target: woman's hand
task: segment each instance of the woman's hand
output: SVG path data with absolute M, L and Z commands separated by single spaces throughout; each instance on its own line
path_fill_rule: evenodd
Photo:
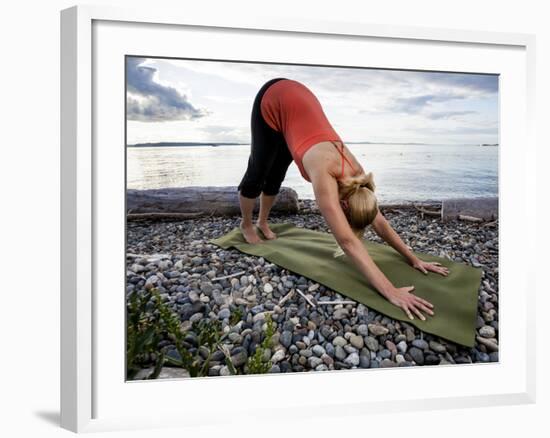
M 426 320 L 425 316 L 420 312 L 421 310 L 432 316 L 434 315 L 433 309 L 433 305 L 427 301 L 411 293 L 412 290 L 414 290 L 414 286 L 396 288 L 385 297 L 393 304 L 403 309 L 411 320 L 414 318 L 411 312 L 414 312 L 422 321 Z
M 447 267 L 443 266 L 438 262 L 430 262 L 422 261 L 417 257 L 412 261 L 410 262 L 411 266 L 416 269 L 417 269 L 425 274 L 428 274 L 428 271 L 438 273 L 444 276 L 448 276 L 449 270 Z

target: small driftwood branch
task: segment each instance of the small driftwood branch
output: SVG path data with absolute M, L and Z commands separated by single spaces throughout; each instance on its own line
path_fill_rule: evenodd
M 127 252 L 126 257 L 137 259 L 135 258 L 147 258 L 145 259 L 153 258 L 158 259 L 156 258 L 165 259 L 169 259 L 173 256 L 170 254 L 157 253 L 155 254 L 144 254 L 128 253 Z
M 282 298 L 281 299 L 278 304 L 280 306 L 282 305 L 291 298 L 294 294 L 295 290 L 293 289 L 292 289 Z
M 497 225 L 497 221 L 490 221 L 492 222 L 488 222 L 482 225 L 484 227 L 496 227 Z
M 420 206 L 414 205 L 415 209 L 421 213 L 423 215 L 435 217 L 441 217 L 441 210 L 437 211 L 433 210 L 429 210 L 425 208 Z
M 388 210 L 398 214 L 402 215 L 406 214 L 406 212 L 402 210 L 398 209 L 392 209 Z
M 464 215 L 460 214 L 459 216 L 458 214 L 458 219 L 471 222 L 483 222 L 483 220 L 482 218 L 466 215 Z
M 346 300 L 336 300 L 334 301 L 318 301 L 317 304 L 320 305 L 336 305 L 340 304 L 344 305 L 351 304 L 358 304 L 354 301 Z
M 315 308 L 316 306 L 301 290 L 297 289 L 296 290 L 311 306 Z
M 242 271 L 235 273 L 224 276 L 214 278 L 210 281 L 215 281 L 230 278 L 235 277 L 240 275 L 244 275 L 246 273 L 245 271 Z
M 389 212 L 392 213 L 398 212 L 401 213 L 401 211 L 394 209 L 396 208 L 389 207 L 385 207 L 379 206 L 379 209 L 385 213 Z
M 267 310 L 262 312 L 258 313 L 264 315 L 264 317 L 269 314 L 270 315 L 274 314 L 275 312 L 275 310 Z
M 245 275 L 246 273 L 246 271 L 239 271 L 239 272 L 223 276 L 213 278 L 211 281 L 214 281 L 226 279 L 234 277 L 241 275 Z M 258 266 L 254 267 L 253 269 L 256 271 L 261 268 L 263 267 L 267 267 L 276 266 L 273 264 L 266 264 L 268 265 Z

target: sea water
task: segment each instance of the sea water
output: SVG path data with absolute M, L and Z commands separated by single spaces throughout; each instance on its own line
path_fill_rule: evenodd
M 438 201 L 449 198 L 466 197 L 498 196 L 498 146 L 460 145 L 378 144 L 346 144 L 367 172 L 373 172 L 377 196 L 381 202 Z M 195 186 L 237 186 L 246 170 L 251 145 L 222 145 L 212 146 L 127 147 L 127 189 L 137 189 Z M 295 163 L 290 164 L 283 185 L 295 189 L 301 199 L 314 199 L 312 187 L 300 174 Z

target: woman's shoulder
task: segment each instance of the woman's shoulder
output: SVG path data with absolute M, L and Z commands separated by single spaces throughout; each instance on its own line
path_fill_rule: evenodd
M 331 141 L 324 141 L 316 144 L 312 147 L 304 154 L 302 162 L 309 174 L 309 168 L 323 171 L 338 179 L 342 177 L 354 176 L 364 173 L 363 168 L 349 149 L 345 145 L 343 152 L 346 158 L 352 162 L 353 169 L 345 159 L 344 170 L 344 175 L 342 176 L 342 156 Z
M 308 172 L 315 170 L 316 172 L 321 171 L 331 173 L 333 161 L 332 153 L 332 149 L 334 149 L 330 141 L 321 141 L 309 147 L 302 157 L 302 163 Z

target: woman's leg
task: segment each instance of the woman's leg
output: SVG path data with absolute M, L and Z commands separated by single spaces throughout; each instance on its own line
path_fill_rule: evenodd
M 256 224 L 260 229 L 265 237 L 270 240 L 276 238 L 276 234 L 269 228 L 267 220 L 271 209 L 276 199 L 276 195 L 266 195 L 263 191 L 260 198 L 260 208 L 258 218 Z
M 239 200 L 242 217 L 241 221 L 239 225 L 241 231 L 246 241 L 251 244 L 258 243 L 262 241 L 257 234 L 253 222 L 253 212 L 256 201 L 256 198 L 248 198 L 241 195 L 243 194 L 239 194 Z
M 269 126 L 262 117 L 260 107 L 262 97 L 269 85 L 283 78 L 277 78 L 267 82 L 261 87 L 256 96 L 253 104 L 251 116 L 251 149 L 246 172 L 238 186 L 240 207 L 242 215 L 242 219 L 240 224 L 240 228 L 247 243 L 258 243 L 262 241 L 257 234 L 252 220 L 256 199 L 260 194 L 265 183 L 265 179 L 275 160 L 277 153 L 276 141 L 278 133 Z
M 260 199 L 260 209 L 257 221 L 257 225 L 267 239 L 275 239 L 276 235 L 269 227 L 267 222 L 269 214 L 279 192 L 289 166 L 293 159 L 283 136 L 281 135 L 277 137 L 276 146 L 278 151 L 272 166 L 267 175 Z
M 253 214 L 257 199 L 260 195 L 264 182 L 265 166 L 270 164 L 274 160 L 268 155 L 269 147 L 260 147 L 260 143 L 257 135 L 253 141 L 247 169 L 238 187 L 239 193 L 239 201 L 242 218 L 239 226 L 244 237 L 247 242 L 253 244 L 262 242 L 256 231 L 253 221 Z

